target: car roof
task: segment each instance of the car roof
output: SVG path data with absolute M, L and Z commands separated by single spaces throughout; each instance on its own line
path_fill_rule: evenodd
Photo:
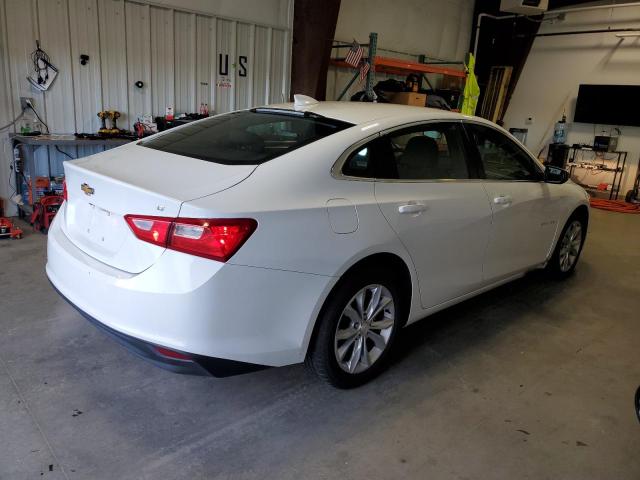
M 488 123 L 485 119 L 463 115 L 459 113 L 433 108 L 384 103 L 336 101 L 323 101 L 304 107 L 302 111 L 311 112 L 326 117 L 358 125 L 373 121 L 384 119 L 390 120 L 395 119 L 401 120 L 409 116 L 413 117 L 418 116 L 425 120 L 476 120 L 484 123 Z M 295 111 L 294 103 L 269 104 L 266 108 L 281 109 Z

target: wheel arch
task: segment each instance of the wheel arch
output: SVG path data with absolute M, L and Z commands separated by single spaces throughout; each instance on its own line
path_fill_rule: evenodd
M 569 217 L 569 218 L 576 217 L 584 221 L 585 225 L 585 227 L 588 227 L 589 219 L 589 209 L 586 205 L 582 204 L 575 208 L 574 210 Z
M 544 266 L 546 266 L 551 259 L 555 251 L 560 240 L 563 229 L 572 218 L 578 218 L 584 221 L 585 225 L 584 233 L 583 233 L 585 240 L 589 221 L 589 209 L 588 204 L 582 203 L 569 210 L 568 208 L 569 213 L 561 224 L 559 224 L 557 230 L 546 259 Z
M 399 289 L 401 294 L 404 308 L 404 319 L 403 317 L 401 327 L 406 323 L 410 315 L 411 306 L 413 298 L 414 280 L 411 268 L 407 261 L 397 254 L 389 252 L 379 252 L 370 254 L 359 259 L 346 268 L 323 299 L 322 304 L 313 320 L 313 327 L 309 336 L 305 346 L 305 356 L 316 337 L 320 322 L 318 321 L 321 317 L 327 305 L 328 301 L 332 296 L 344 283 L 347 279 L 361 271 L 375 265 L 378 268 L 382 267 L 386 269 L 397 278 L 400 283 Z

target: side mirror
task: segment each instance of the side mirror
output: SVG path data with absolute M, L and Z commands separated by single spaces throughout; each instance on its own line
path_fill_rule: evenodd
M 569 172 L 561 168 L 551 165 L 546 165 L 544 173 L 544 180 L 546 183 L 557 184 L 563 184 L 569 180 Z

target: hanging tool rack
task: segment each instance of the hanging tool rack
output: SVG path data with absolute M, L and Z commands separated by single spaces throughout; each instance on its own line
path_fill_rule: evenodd
M 402 59 L 378 56 L 377 51 L 378 34 L 372 31 L 369 35 L 369 43 L 359 45 L 363 47 L 367 47 L 368 51 L 364 61 L 369 61 L 370 67 L 367 76 L 365 89 L 367 98 L 372 101 L 376 98 L 373 89 L 375 81 L 375 73 L 381 73 L 405 76 L 411 73 L 417 74 L 422 82 L 423 80 L 433 90 L 433 86 L 425 74 L 436 74 L 466 79 L 467 73 L 463 62 L 449 61 L 427 61 L 425 56 L 420 55 L 420 62 L 412 62 Z M 350 88 L 359 77 L 359 69 L 340 93 L 337 100 L 342 100 Z M 345 62 L 343 58 L 331 58 L 331 64 L 340 68 L 354 69 L 353 67 Z M 338 43 L 331 48 L 349 48 L 352 44 Z M 454 68 L 455 64 L 461 68 Z

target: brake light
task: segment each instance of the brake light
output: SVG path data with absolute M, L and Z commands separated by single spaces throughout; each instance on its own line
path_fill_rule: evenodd
M 67 201 L 68 199 L 67 187 L 66 180 L 63 180 L 63 197 L 64 201 Z
M 126 215 L 125 219 L 138 239 L 174 250 L 223 262 L 232 257 L 256 229 L 258 223 L 253 219 L 212 219 L 172 218 L 148 216 Z

